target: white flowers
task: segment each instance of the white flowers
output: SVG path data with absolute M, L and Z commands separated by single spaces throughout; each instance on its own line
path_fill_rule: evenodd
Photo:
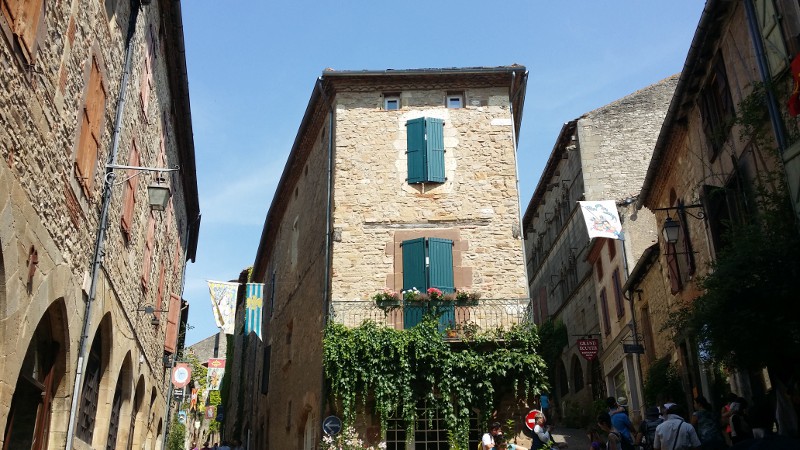
M 327 435 L 323 436 L 322 445 L 322 450 L 385 450 L 387 447 L 386 442 L 381 442 L 376 446 L 365 446 L 363 442 L 359 437 L 355 429 L 351 426 L 348 426 L 341 434 L 334 436 Z

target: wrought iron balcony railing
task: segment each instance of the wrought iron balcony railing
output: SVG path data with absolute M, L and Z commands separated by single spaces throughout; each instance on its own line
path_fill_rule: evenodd
M 372 300 L 357 301 L 343 300 L 333 300 L 330 312 L 330 320 L 351 327 L 356 327 L 366 320 L 371 320 L 377 323 L 400 330 L 410 328 L 420 322 L 426 313 L 435 313 L 439 318 L 439 328 L 443 331 L 450 329 L 456 332 L 453 337 L 460 337 L 466 334 L 500 327 L 507 328 L 513 325 L 534 322 L 529 298 L 518 299 L 481 299 L 469 304 L 450 301 L 434 302 L 400 302 L 395 306 L 386 306 L 380 307 Z

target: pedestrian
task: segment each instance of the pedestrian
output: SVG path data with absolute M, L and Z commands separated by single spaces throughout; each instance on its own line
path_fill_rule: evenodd
M 729 421 L 731 430 L 730 437 L 733 444 L 749 439 L 753 437 L 752 431 L 746 417 L 747 402 L 744 398 L 740 397 L 735 402 L 730 403 L 730 410 Z
M 730 414 L 731 404 L 735 402 L 738 397 L 735 393 L 729 393 L 726 397 L 726 404 L 722 408 L 720 412 L 720 419 L 722 426 L 724 426 L 724 434 L 728 441 L 730 441 L 731 428 L 730 425 Z
M 230 446 L 228 444 L 227 440 L 223 440 L 221 444 L 218 448 L 218 450 L 231 450 Z
M 529 450 L 528 448 L 520 446 L 514 443 L 510 443 L 504 442 L 503 437 L 499 436 L 497 440 L 497 450 Z
M 552 437 L 553 425 L 546 425 L 547 418 L 544 412 L 539 411 L 534 414 L 535 425 L 533 429 L 532 445 L 531 450 L 537 450 L 542 449 L 546 450 L 557 449 L 565 446 L 565 443 L 556 443 Z
M 235 438 L 232 442 L 232 449 L 230 450 L 244 450 L 244 449 L 240 440 L 236 439 Z
M 199 450 L 199 448 L 197 446 L 196 442 L 192 442 L 191 447 L 190 445 L 190 450 Z
M 605 400 L 608 407 L 608 412 L 613 426 L 620 434 L 622 438 L 621 443 L 621 449 L 626 450 L 633 450 L 633 434 L 635 430 L 625 409 L 620 406 L 617 400 L 613 397 L 609 397 Z
M 489 432 L 485 433 L 482 438 L 481 443 L 482 450 L 487 450 L 496 448 L 496 443 L 495 438 L 499 436 L 502 437 L 501 424 L 498 422 L 494 422 L 491 426 Z
M 602 430 L 607 433 L 607 442 L 605 446 L 606 450 L 622 450 L 622 435 L 614 426 L 611 419 L 611 416 L 607 413 L 600 413 L 597 418 L 597 424 L 600 428 Z
M 683 415 L 685 410 L 679 405 L 674 404 L 666 411 L 666 420 L 656 428 L 653 446 L 654 450 L 677 450 L 700 449 L 701 443 L 694 428 L 689 423 L 685 423 Z
M 602 442 L 601 438 L 598 432 L 595 428 L 590 428 L 587 433 L 587 437 L 590 443 L 590 444 L 587 450 L 606 450 L 606 444 Z
M 211 450 L 211 448 L 209 446 L 209 441 L 207 441 L 203 444 L 203 448 L 200 450 Z
M 647 407 L 644 420 L 640 423 L 638 431 L 636 435 L 635 443 L 646 450 L 650 450 L 653 448 L 653 444 L 656 427 L 665 421 L 661 416 L 661 412 L 657 406 Z
M 712 412 L 712 407 L 709 401 L 703 396 L 697 396 L 694 400 L 694 412 L 691 417 L 691 424 L 694 426 L 701 443 L 701 447 L 705 450 L 719 450 L 726 447 L 725 441 L 717 421 Z
M 541 411 L 548 417 L 550 417 L 550 403 L 548 394 L 545 392 L 540 395 L 540 403 Z

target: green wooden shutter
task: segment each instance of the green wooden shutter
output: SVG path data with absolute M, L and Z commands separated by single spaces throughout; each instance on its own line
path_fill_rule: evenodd
M 754 4 L 758 22 L 768 62 L 770 74 L 773 78 L 777 75 L 786 67 L 788 60 L 788 56 L 777 12 L 773 0 L 754 0 Z
M 401 243 L 403 259 L 403 290 L 407 290 L 416 287 L 419 291 L 424 292 L 428 287 L 426 274 L 425 241 L 424 237 L 405 241 Z
M 428 248 L 429 262 L 429 286 L 438 288 L 444 292 L 454 292 L 453 260 L 452 249 L 454 243 L 450 240 L 438 238 L 429 238 Z
M 442 183 L 445 181 L 445 164 L 444 153 L 443 130 L 443 120 L 435 118 L 426 118 L 426 146 L 427 174 L 426 181 Z
M 425 133 L 425 118 L 410 119 L 406 124 L 407 134 L 407 151 L 408 183 L 419 183 L 427 181 L 426 176 L 426 156 Z

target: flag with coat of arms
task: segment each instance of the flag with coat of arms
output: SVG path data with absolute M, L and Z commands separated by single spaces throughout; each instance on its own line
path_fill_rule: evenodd
M 208 283 L 215 320 L 218 327 L 226 334 L 234 334 L 236 294 L 240 283 L 230 282 L 209 281 Z
M 253 332 L 261 339 L 263 299 L 263 293 L 264 283 L 248 283 L 246 286 L 246 304 L 245 327 L 245 334 L 246 336 Z

